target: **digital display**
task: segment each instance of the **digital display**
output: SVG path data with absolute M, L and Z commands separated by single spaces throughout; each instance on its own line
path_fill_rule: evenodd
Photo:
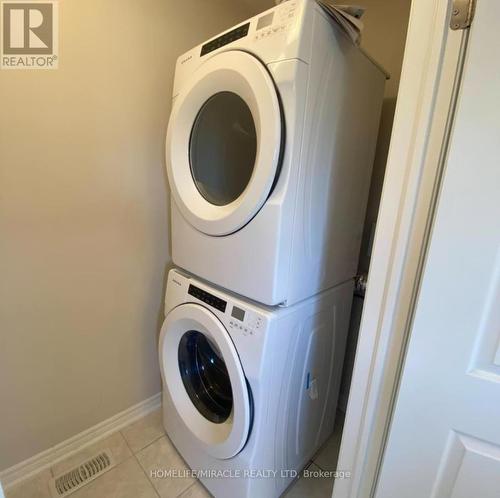
M 243 37 L 247 36 L 249 29 L 250 23 L 246 23 L 245 25 L 240 26 L 221 36 L 203 45 L 202 47 L 200 56 L 202 56 Z
M 191 284 L 189 284 L 188 294 L 206 303 L 224 313 L 225 312 L 227 303 L 223 300 L 204 290 Z
M 233 306 L 232 311 L 232 317 L 238 320 L 243 322 L 244 320 L 245 315 L 245 311 L 235 306 Z
M 267 27 L 271 25 L 273 20 L 274 12 L 272 12 L 259 18 L 258 21 L 256 29 L 257 30 Z

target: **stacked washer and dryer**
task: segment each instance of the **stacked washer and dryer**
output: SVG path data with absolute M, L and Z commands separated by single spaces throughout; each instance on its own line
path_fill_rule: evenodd
M 163 421 L 168 436 L 191 469 L 216 498 L 249 497 L 269 498 L 279 496 L 333 431 L 349 317 L 386 75 L 375 63 L 356 47 L 313 0 L 289 0 L 188 51 L 177 60 L 171 113 L 166 140 L 167 168 L 172 197 L 171 218 L 173 263 L 179 268 L 169 272 L 159 350 L 163 387 Z

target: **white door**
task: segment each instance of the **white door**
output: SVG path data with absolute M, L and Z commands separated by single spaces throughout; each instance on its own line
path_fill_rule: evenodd
M 235 232 L 249 222 L 264 204 L 270 193 L 278 173 L 284 137 L 281 108 L 274 83 L 266 67 L 255 57 L 243 51 L 233 50 L 216 54 L 201 65 L 181 88 L 174 102 L 167 131 L 166 150 L 167 173 L 174 201 L 185 219 L 196 229 L 209 235 L 220 236 Z
M 251 400 L 247 383 L 236 349 L 227 331 L 215 315 L 199 304 L 187 303 L 175 308 L 167 315 L 160 334 L 159 349 L 160 365 L 163 383 L 175 409 L 187 428 L 206 452 L 220 459 L 232 458 L 243 448 L 248 438 L 251 424 L 252 412 Z
M 472 24 L 463 77 L 445 171 L 437 208 L 397 399 L 375 494 L 376 498 L 498 498 L 500 494 L 500 40 L 497 27 L 500 11 L 499 0 L 478 0 L 475 18 Z

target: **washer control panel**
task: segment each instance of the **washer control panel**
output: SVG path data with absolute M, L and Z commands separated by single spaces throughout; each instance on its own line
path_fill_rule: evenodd
M 188 291 L 188 294 L 213 307 L 223 313 L 225 313 L 227 305 L 226 301 L 190 283 Z
M 230 329 L 237 332 L 239 331 L 244 335 L 253 335 L 259 332 L 263 326 L 263 321 L 262 317 L 251 311 L 240 308 L 240 306 L 232 305 L 231 316 L 228 323 Z
M 238 299 L 234 298 L 230 298 L 223 294 L 219 294 L 216 290 L 206 288 L 201 282 L 195 284 L 191 283 L 191 279 L 173 271 L 171 281 L 181 287 L 185 287 L 184 296 L 180 298 L 182 302 L 199 302 L 204 305 L 219 318 L 229 332 L 251 337 L 264 330 L 267 325 L 267 319 L 264 313 L 260 313 L 257 308 Z M 189 296 L 195 299 L 188 299 Z

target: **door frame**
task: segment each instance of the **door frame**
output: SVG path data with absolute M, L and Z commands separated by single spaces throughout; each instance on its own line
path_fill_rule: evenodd
M 452 4 L 451 0 L 420 0 L 412 2 L 398 96 L 372 255 L 369 278 L 360 328 L 354 368 L 337 469 L 351 472 L 351 479 L 336 479 L 332 498 L 365 498 L 373 495 L 390 422 L 419 285 L 445 160 L 468 35 L 468 31 L 451 31 L 449 25 Z

